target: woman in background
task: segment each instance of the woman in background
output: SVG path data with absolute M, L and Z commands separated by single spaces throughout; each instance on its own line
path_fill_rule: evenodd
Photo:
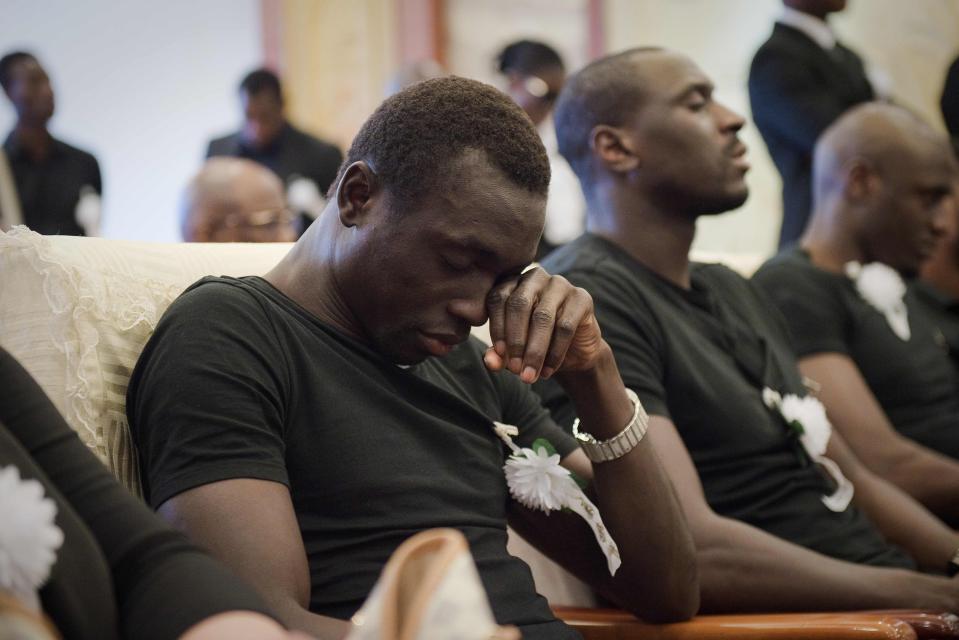
M 558 52 L 547 44 L 531 40 L 520 40 L 507 45 L 497 56 L 498 70 L 506 79 L 505 91 L 529 116 L 538 129 L 549 156 L 552 174 L 549 191 L 544 232 L 537 251 L 538 260 L 553 249 L 574 239 L 583 232 L 585 223 L 585 201 L 577 178 L 558 151 L 551 114 L 553 106 L 564 84 L 566 76 L 565 66 Z

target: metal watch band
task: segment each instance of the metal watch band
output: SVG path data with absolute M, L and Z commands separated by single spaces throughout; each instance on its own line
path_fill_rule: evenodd
M 622 457 L 638 445 L 645 435 L 648 427 L 648 417 L 637 395 L 627 387 L 626 392 L 634 407 L 634 412 L 630 421 L 620 433 L 606 441 L 599 441 L 590 434 L 579 431 L 579 419 L 575 420 L 573 427 L 573 434 L 588 458 L 595 463 L 608 462 Z
M 957 549 L 955 553 L 951 559 L 948 563 L 947 568 L 947 573 L 951 578 L 959 574 L 959 549 Z

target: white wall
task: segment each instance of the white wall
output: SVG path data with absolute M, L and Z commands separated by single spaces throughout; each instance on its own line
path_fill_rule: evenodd
M 235 129 L 240 117 L 235 88 L 243 73 L 262 63 L 259 0 L 166 0 L 162 2 L 103 0 L 3 0 L 0 22 L 0 53 L 22 47 L 38 55 L 51 77 L 56 95 L 56 113 L 50 127 L 56 136 L 94 153 L 100 162 L 105 188 L 103 235 L 118 238 L 178 241 L 177 210 L 180 190 L 202 160 L 208 138 Z M 5 99 L 0 110 L 0 135 L 6 136 L 16 117 Z

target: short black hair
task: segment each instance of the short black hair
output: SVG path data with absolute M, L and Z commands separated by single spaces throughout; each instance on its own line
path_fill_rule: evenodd
M 347 167 L 355 161 L 365 161 L 383 182 L 395 204 L 408 205 L 430 190 L 436 189 L 443 169 L 472 149 L 480 151 L 515 184 L 537 195 L 546 196 L 550 178 L 549 160 L 541 140 L 528 116 L 508 96 L 491 86 L 477 81 L 455 76 L 446 76 L 417 83 L 386 99 L 364 124 L 354 139 L 330 191 L 335 190 Z
M 564 65 L 562 59 L 557 51 L 548 45 L 542 42 L 524 39 L 511 43 L 504 47 L 497 57 L 498 70 L 504 74 L 515 72 L 525 75 L 534 75 L 543 70 L 556 67 L 564 70 Z
M 239 87 L 240 92 L 252 96 L 265 92 L 269 92 L 276 97 L 278 101 L 282 102 L 282 92 L 281 83 L 278 75 L 269 69 L 265 68 L 259 68 L 247 74 L 242 80 Z
M 15 51 L 7 54 L 0 58 L 0 86 L 4 91 L 8 91 L 13 67 L 20 62 L 29 61 L 33 61 L 37 62 L 37 58 L 33 54 L 23 51 Z
M 638 47 L 598 59 L 583 68 L 568 79 L 556 102 L 553 114 L 559 151 L 579 177 L 585 192 L 590 184 L 589 161 L 591 153 L 590 144 L 590 133 L 596 125 L 621 126 L 634 116 L 644 97 L 644 89 L 641 78 L 636 72 L 634 58 L 639 54 L 664 50 L 657 47 Z

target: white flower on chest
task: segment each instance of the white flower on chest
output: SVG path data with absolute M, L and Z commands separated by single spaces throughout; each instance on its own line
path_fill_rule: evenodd
M 845 264 L 844 270 L 847 276 L 854 281 L 857 292 L 863 300 L 882 314 L 892 330 L 902 341 L 908 341 L 911 334 L 908 319 L 908 314 L 904 299 L 906 286 L 898 272 L 887 265 L 877 262 L 862 265 L 853 261 Z

